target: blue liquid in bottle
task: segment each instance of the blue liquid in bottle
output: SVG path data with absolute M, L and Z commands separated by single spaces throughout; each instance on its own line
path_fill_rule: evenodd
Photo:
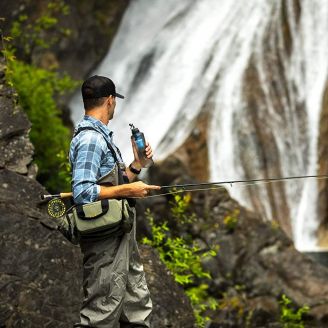
M 131 129 L 132 134 L 131 138 L 137 150 L 138 156 L 142 167 L 147 168 L 154 164 L 153 160 L 151 158 L 147 158 L 145 152 L 146 144 L 144 136 L 145 135 L 141 132 L 140 132 L 138 128 L 134 127 L 134 125 L 133 124 L 129 124 Z

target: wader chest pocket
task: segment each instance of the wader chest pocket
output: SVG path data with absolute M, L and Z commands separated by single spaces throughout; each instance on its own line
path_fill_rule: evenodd
M 73 215 L 76 227 L 79 234 L 83 237 L 99 237 L 112 234 L 112 233 L 119 232 L 122 221 L 122 219 L 125 215 L 129 215 L 129 213 L 123 213 L 126 211 L 125 204 L 126 200 L 106 199 L 87 204 L 81 205 L 76 206 L 73 210 Z

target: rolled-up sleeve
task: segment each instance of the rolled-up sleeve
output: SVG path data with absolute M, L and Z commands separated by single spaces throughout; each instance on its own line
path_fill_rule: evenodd
M 99 199 L 100 186 L 96 183 L 100 175 L 100 166 L 102 157 L 107 147 L 103 138 L 99 133 L 92 131 L 88 131 L 87 133 L 83 133 L 79 139 L 78 143 L 75 145 L 74 156 L 71 163 L 72 167 L 72 187 L 74 202 L 77 204 L 83 204 L 93 202 Z

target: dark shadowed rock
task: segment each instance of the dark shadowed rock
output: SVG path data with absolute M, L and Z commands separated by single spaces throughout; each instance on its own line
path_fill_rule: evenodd
M 149 246 L 141 245 L 140 250 L 144 265 L 148 285 L 150 289 L 154 308 L 154 314 L 151 320 L 151 326 L 161 328 L 171 327 L 182 328 L 195 328 L 195 321 L 192 314 L 192 309 L 188 298 L 184 293 L 182 288 L 175 283 L 173 276 L 163 263 L 159 259 L 157 252 Z
M 4 77 L 3 73 L 0 77 L 0 142 L 1 155 L 0 162 L 0 168 L 7 168 L 15 172 L 23 174 L 27 174 L 29 170 L 29 165 L 32 160 L 33 150 L 33 146 L 30 141 L 28 135 L 31 125 L 25 114 L 20 111 L 17 105 L 13 102 L 17 100 L 17 95 L 14 95 L 13 90 L 4 84 Z M 4 66 L 3 62 L 0 62 L 0 71 L 4 72 Z
M 1 288 L 0 321 L 7 327 L 69 327 L 72 322 L 77 319 L 80 297 L 80 290 L 81 270 L 80 266 L 81 260 L 79 249 L 70 245 L 67 241 L 62 238 L 57 231 L 55 222 L 48 217 L 44 209 L 38 207 L 39 195 L 45 192 L 44 188 L 33 179 L 18 174 L 3 168 L 0 172 L 0 206 L 1 210 L 0 223 L 2 233 L 0 238 L 1 250 L 0 282 Z
M 7 154 L 1 158 L 0 181 L 0 224 L 1 232 L 0 243 L 1 247 L 0 256 L 1 260 L 0 273 L 0 322 L 2 327 L 68 327 L 77 318 L 80 296 L 80 287 L 77 281 L 81 279 L 80 258 L 79 249 L 68 244 L 57 232 L 55 222 L 48 217 L 44 207 L 40 208 L 40 195 L 47 192 L 34 178 L 36 171 L 35 166 L 31 163 L 33 152 L 33 147 L 28 137 L 29 130 L 31 125 L 26 116 L 17 105 L 17 100 L 12 89 L 5 84 L 4 78 L 1 74 L 0 89 L 0 142 L 2 154 Z M 1 73 L 5 67 L 1 58 Z

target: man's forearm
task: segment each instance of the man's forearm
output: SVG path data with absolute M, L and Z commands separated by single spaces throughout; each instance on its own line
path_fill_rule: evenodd
M 98 199 L 105 199 L 122 198 L 131 197 L 132 192 L 132 188 L 128 185 L 130 184 L 124 184 L 120 185 L 107 187 L 105 186 L 100 186 L 100 190 Z
M 137 181 L 139 182 L 133 182 L 131 183 L 108 187 L 104 186 L 100 186 L 100 192 L 98 198 L 98 199 L 117 198 L 128 198 L 135 197 L 137 198 L 146 197 L 151 190 L 157 190 L 161 189 L 161 187 L 156 185 L 148 185 L 141 181 Z

